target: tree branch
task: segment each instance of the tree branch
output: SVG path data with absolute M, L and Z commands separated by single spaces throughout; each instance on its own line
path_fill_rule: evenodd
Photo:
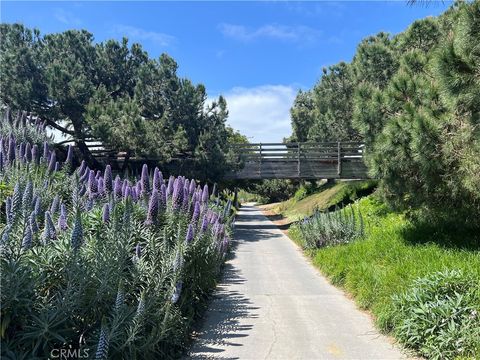
M 52 120 L 48 119 L 46 119 L 44 120 L 48 123 L 46 124 L 66 134 L 70 135 L 74 135 L 74 131 L 69 130 L 57 124 Z

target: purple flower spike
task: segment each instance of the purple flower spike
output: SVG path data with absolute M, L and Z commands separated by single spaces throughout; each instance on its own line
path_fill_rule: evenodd
M 114 191 L 115 199 L 120 199 L 122 196 L 122 183 L 120 177 L 117 175 L 114 182 Z
M 137 202 L 139 198 L 139 195 L 137 191 L 136 187 L 131 186 L 133 187 L 131 187 L 131 192 L 132 200 L 135 202 Z
M 127 179 L 124 179 L 123 183 L 122 184 L 122 195 L 125 196 L 125 193 L 126 189 L 129 185 L 129 183 Z
M 72 145 L 68 145 L 67 155 L 65 163 L 71 166 L 73 161 L 73 149 Z
M 55 151 L 52 151 L 50 155 L 50 158 L 48 168 L 48 172 L 51 173 L 55 171 L 56 159 L 56 155 Z
M 55 240 L 56 238 L 56 233 L 54 225 L 49 211 L 45 211 L 45 222 L 44 231 L 42 237 L 42 238 L 44 245 L 48 244 L 51 240 Z
M 50 210 L 50 212 L 53 216 L 58 211 L 60 199 L 59 199 L 58 195 L 56 195 L 52 202 Z
M 167 187 L 167 192 L 166 190 L 167 198 L 168 198 L 172 195 L 173 191 L 175 178 L 172 176 L 170 176 L 169 179 Z
M 98 186 L 97 181 L 95 177 L 95 171 L 91 170 L 90 170 L 88 178 L 88 182 L 87 187 L 89 194 L 90 197 L 93 197 L 98 191 Z
M 211 213 L 210 219 L 210 223 L 214 224 L 215 223 L 217 222 L 218 218 L 219 217 L 217 213 Z
M 150 193 L 150 185 L 149 178 L 148 167 L 145 163 L 142 168 L 141 177 L 142 195 L 144 196 Z
M 171 299 L 171 301 L 173 304 L 177 303 L 181 295 L 183 284 L 183 282 L 182 281 L 178 281 L 175 287 L 175 289 Z
M 142 255 L 142 251 L 141 246 L 138 242 L 135 249 L 135 254 L 138 261 L 140 259 Z
M 206 214 L 203 218 L 201 226 L 201 232 L 203 233 L 207 230 L 208 226 L 208 217 Z
M 18 153 L 19 156 L 18 157 L 22 160 L 25 154 L 25 145 L 22 141 L 22 143 L 20 143 Z
M 29 223 L 32 233 L 36 233 L 39 231 L 39 227 L 37 222 L 36 220 L 36 216 L 34 211 L 31 212 L 29 219 Z
M 46 163 L 49 156 L 49 147 L 47 142 L 44 142 L 43 149 L 43 159 Z
M 106 193 L 110 194 L 113 190 L 113 179 L 112 175 L 111 166 L 109 165 L 107 165 L 105 169 L 104 176 L 104 181 L 105 189 Z
M 86 168 L 86 164 L 84 160 L 83 159 L 80 166 L 77 170 L 77 174 L 78 172 L 79 176 L 82 176 L 83 175 Z
M 22 240 L 22 244 L 21 245 L 23 251 L 32 247 L 32 232 L 30 226 L 26 226 L 25 233 L 25 234 Z
M 76 212 L 74 225 L 71 236 L 71 243 L 72 247 L 75 251 L 78 250 L 83 242 L 83 229 L 80 212 L 78 209 Z
M 166 195 L 167 188 L 165 184 L 161 184 L 159 195 L 160 205 L 161 206 L 164 208 L 166 207 L 167 199 L 167 193 Z
M 156 220 L 158 214 L 159 206 L 159 194 L 157 189 L 154 189 L 150 198 L 149 203 L 147 217 L 146 223 L 149 224 L 153 224 Z
M 187 244 L 191 243 L 194 237 L 194 228 L 192 224 L 189 224 L 185 240 Z
M 39 159 L 39 150 L 38 145 L 34 144 L 31 151 L 32 161 L 34 161 L 36 163 L 38 163 Z
M 124 198 L 124 200 L 128 200 L 130 198 L 131 200 L 131 191 L 132 191 L 130 186 L 127 185 L 125 189 Z
M 179 251 L 177 251 L 175 259 L 173 265 L 173 270 L 174 272 L 181 271 L 181 270 L 183 266 L 183 256 L 181 252 Z
M 206 183 L 203 189 L 202 196 L 201 201 L 202 199 L 202 203 L 206 203 L 208 202 L 209 194 L 208 186 Z
M 105 204 L 103 207 L 103 209 L 102 218 L 104 223 L 108 223 L 110 220 L 110 208 L 109 204 Z
M 4 166 L 3 151 L 0 146 L 0 171 L 3 171 Z
M 40 214 L 41 210 L 41 200 L 40 196 L 37 195 L 36 198 L 34 206 L 34 210 L 36 215 L 38 216 Z
M 67 222 L 67 213 L 66 206 L 62 203 L 60 207 L 60 215 L 58 221 L 58 226 L 60 230 L 65 231 L 67 228 L 68 227 Z
M 15 140 L 12 135 L 12 137 L 10 137 L 8 147 L 8 156 L 7 158 L 9 162 L 13 162 L 14 161 L 16 156 L 15 152 L 16 148 L 16 144 Z
M 194 193 L 196 188 L 196 184 L 194 179 L 191 179 L 189 189 L 189 194 L 191 197 Z
M 183 188 L 183 192 L 182 199 L 183 197 L 182 204 L 182 208 L 186 210 L 188 210 L 189 204 L 188 188 L 184 186 Z
M 157 166 L 154 170 L 153 181 L 153 188 L 159 190 L 160 190 L 160 188 L 163 183 L 163 176 L 160 170 L 159 170 Z
M 103 177 L 99 177 L 97 181 L 97 189 L 99 195 L 103 195 L 105 191 L 105 188 L 104 181 Z
M 173 209 L 178 209 L 181 199 L 181 195 L 183 195 L 183 190 L 181 187 L 181 182 L 179 178 L 177 178 L 174 183 L 174 187 L 172 197 L 172 205 Z
M 194 209 L 192 217 L 192 223 L 196 224 L 199 218 L 200 214 L 200 203 L 197 201 L 196 200 L 194 207 Z
M 56 160 L 54 171 L 57 172 L 61 170 L 61 164 L 57 161 Z
M 25 149 L 25 158 L 27 162 L 31 162 L 32 160 L 32 148 L 30 143 L 27 143 Z

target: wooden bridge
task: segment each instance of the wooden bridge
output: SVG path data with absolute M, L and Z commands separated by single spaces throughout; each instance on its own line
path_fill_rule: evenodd
M 301 143 L 270 143 L 264 144 L 260 143 L 238 144 L 232 145 L 240 165 L 239 169 L 226 174 L 225 179 L 361 179 L 368 178 L 367 169 L 363 162 L 364 144 L 359 142 L 324 142 L 320 143 L 305 142 Z
M 363 143 L 359 142 L 301 142 L 299 143 L 259 143 L 231 144 L 238 163 L 237 169 L 226 174 L 224 178 L 228 180 L 282 179 L 363 179 L 368 178 L 367 169 L 363 162 L 363 156 L 365 148 Z M 103 164 L 110 163 L 116 170 L 124 170 L 128 167 L 139 170 L 146 159 L 133 157 L 129 157 L 126 152 L 121 152 L 105 149 L 100 142 L 91 140 L 87 145 L 96 160 Z M 188 167 L 188 157 L 179 158 L 178 163 Z M 147 159 L 154 163 L 157 159 Z

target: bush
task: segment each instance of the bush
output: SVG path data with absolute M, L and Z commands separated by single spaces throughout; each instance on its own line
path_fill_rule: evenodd
M 156 168 L 151 175 L 145 165 L 140 180 L 112 178 L 109 166 L 105 173 L 92 171 L 85 164 L 73 171 L 68 163 L 59 164 L 47 143 L 43 156 L 25 156 L 25 149 L 32 148 L 10 134 L 1 140 L 0 157 L 7 160 L 1 164 L 0 183 L 13 187 L 13 194 L 7 197 L 4 208 L 6 215 L 0 219 L 1 319 L 1 358 L 49 358 L 53 349 L 77 349 L 97 359 L 118 358 L 166 359 L 178 356 L 185 346 L 189 329 L 198 316 L 215 284 L 228 247 L 231 221 L 231 202 L 209 201 L 209 189 L 183 177 L 170 177 L 165 183 L 160 171 Z
M 417 279 L 407 291 L 393 297 L 393 302 L 395 311 L 394 328 L 395 335 L 407 346 L 417 350 L 421 355 L 431 359 L 454 359 L 459 356 L 472 356 L 480 354 L 480 285 L 472 278 L 457 270 L 437 272 L 423 278 Z
M 364 227 L 363 218 L 361 212 L 353 206 L 346 207 L 348 208 L 333 212 L 317 212 L 311 217 L 305 219 L 296 226 L 298 226 L 304 240 L 303 247 L 309 249 L 319 248 L 324 246 L 341 244 L 350 242 L 364 236 Z
M 270 179 L 272 180 L 264 180 L 260 183 L 254 184 L 249 188 L 249 192 L 256 194 L 270 203 L 274 202 L 278 202 L 286 200 L 295 194 L 296 184 L 290 180 Z
M 318 191 L 318 186 L 316 181 L 311 181 L 309 182 L 302 182 L 301 184 L 296 191 L 293 197 L 295 201 L 299 201 L 314 193 L 317 189 Z

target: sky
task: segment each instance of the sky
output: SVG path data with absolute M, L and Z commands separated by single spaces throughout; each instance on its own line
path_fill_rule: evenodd
M 384 31 L 394 34 L 405 30 L 414 20 L 437 15 L 445 11 L 449 3 L 432 2 L 428 5 L 409 6 L 406 1 L 296 2 L 289 1 L 247 2 L 146 2 L 54 1 L 48 2 L 0 1 L 0 21 L 10 23 L 19 22 L 29 27 L 37 27 L 43 34 L 74 29 L 85 29 L 91 32 L 97 42 L 112 38 L 119 40 L 123 37 L 141 44 L 151 57 L 156 58 L 163 53 L 171 55 L 179 65 L 178 74 L 205 85 L 210 99 L 222 95 L 226 97 L 229 111 L 228 123 L 248 137 L 251 142 L 280 142 L 291 133 L 289 110 L 298 91 L 309 89 L 318 81 L 323 67 L 343 61 L 351 61 L 357 45 L 364 37 Z

